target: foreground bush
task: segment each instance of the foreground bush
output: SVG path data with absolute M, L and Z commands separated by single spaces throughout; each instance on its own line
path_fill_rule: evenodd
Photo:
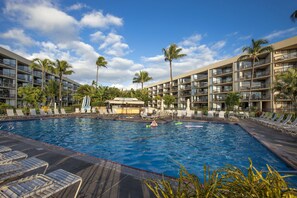
M 149 180 L 145 181 L 146 184 L 156 197 L 173 198 L 186 198 L 190 197 L 205 198 L 219 197 L 250 198 L 269 198 L 276 198 L 280 197 L 289 198 L 297 197 L 297 189 L 290 188 L 284 178 L 289 176 L 282 176 L 274 169 L 267 165 L 268 171 L 264 173 L 258 170 L 253 166 L 250 160 L 250 165 L 247 170 L 247 174 L 245 174 L 238 168 L 234 166 L 227 166 L 221 169 L 216 170 L 211 173 L 205 165 L 204 170 L 204 179 L 202 183 L 197 176 L 189 173 L 184 167 L 181 168 L 178 179 L 174 180 L 165 180 L 164 178 L 161 180 Z

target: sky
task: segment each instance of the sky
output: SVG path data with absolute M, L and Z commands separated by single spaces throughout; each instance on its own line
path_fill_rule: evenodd
M 164 61 L 162 50 L 175 42 L 187 56 L 173 62 L 173 76 L 178 75 L 210 64 L 224 59 L 238 55 L 242 52 L 242 47 L 250 45 L 252 39 L 267 39 L 271 44 L 297 35 L 297 23 L 290 21 L 290 16 L 297 7 L 297 1 L 293 0 L 196 0 L 186 0 L 182 1 L 172 0 L 89 0 L 82 1 L 66 0 L 0 0 L 0 46 L 12 51 L 30 60 L 34 58 L 44 58 L 66 60 L 72 65 L 75 72 L 70 78 L 82 84 L 91 84 L 96 78 L 96 61 L 99 56 L 104 56 L 108 63 L 107 68 L 99 68 L 99 85 L 112 86 L 125 89 L 140 88 L 140 85 L 131 83 L 135 73 L 146 70 L 153 79 L 149 84 L 162 80 L 169 79 L 169 63 Z

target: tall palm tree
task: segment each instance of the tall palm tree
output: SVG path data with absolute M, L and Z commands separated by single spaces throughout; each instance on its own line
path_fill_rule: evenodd
M 143 85 L 144 83 L 150 81 L 148 80 L 152 80 L 152 77 L 149 76 L 148 72 L 144 71 L 140 71 L 139 73 L 135 73 L 135 75 L 133 79 L 133 83 L 141 83 L 141 87 L 143 90 Z
M 44 90 L 44 86 L 45 72 L 50 72 L 48 71 L 52 72 L 53 70 L 54 64 L 51 60 L 47 59 L 44 59 L 42 60 L 38 58 L 34 58 L 36 59 L 33 59 L 32 64 L 29 66 L 33 69 L 41 69 L 42 73 L 42 79 L 41 90 Z
M 295 22 L 297 19 L 297 10 L 295 10 L 291 15 L 290 17 L 293 22 Z
M 98 58 L 96 62 L 97 67 L 96 80 L 96 90 L 98 86 L 98 73 L 99 67 L 105 67 L 106 68 L 108 63 L 103 56 L 102 56 L 98 57 Z
M 45 92 L 46 96 L 48 96 L 50 100 L 50 102 L 48 106 L 53 106 L 51 105 L 55 103 L 55 99 L 58 94 L 59 89 L 59 85 L 57 81 L 53 80 L 49 80 L 49 81 L 45 87 Z
M 296 115 L 297 113 L 297 69 L 291 68 L 290 67 L 287 71 L 276 75 L 275 77 L 276 79 L 273 85 L 273 90 L 275 93 L 275 99 L 290 99 L 292 103 L 293 109 Z
M 243 47 L 242 52 L 247 54 L 241 55 L 238 59 L 238 61 L 246 60 L 247 59 L 251 59 L 252 63 L 252 68 L 251 81 L 250 85 L 248 102 L 249 106 L 249 110 L 250 110 L 251 103 L 250 105 L 251 96 L 252 88 L 253 84 L 254 72 L 254 66 L 256 61 L 260 61 L 259 60 L 258 56 L 263 53 L 274 51 L 272 46 L 267 46 L 263 47 L 262 45 L 268 44 L 268 41 L 264 39 L 254 40 L 253 38 L 251 46 L 249 46 Z
M 61 61 L 57 59 L 56 61 L 54 70 L 55 72 L 59 77 L 59 106 L 61 109 L 62 103 L 62 85 L 63 75 L 70 75 L 74 73 L 74 72 L 72 69 L 71 71 L 72 67 L 67 61 L 63 60 L 61 60 Z
M 165 58 L 165 61 L 169 61 L 170 71 L 170 94 L 172 90 L 172 80 L 173 82 L 172 73 L 172 61 L 176 59 L 182 58 L 183 57 L 187 55 L 185 54 L 180 54 L 180 53 L 182 50 L 182 48 L 177 48 L 179 47 L 175 44 L 171 44 L 168 49 L 163 48 L 162 50 Z

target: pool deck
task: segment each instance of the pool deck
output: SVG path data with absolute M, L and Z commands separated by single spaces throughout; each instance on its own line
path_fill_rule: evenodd
M 61 168 L 78 175 L 82 177 L 83 181 L 78 197 L 149 197 L 153 197 L 153 195 L 149 190 L 144 183 L 144 179 L 149 178 L 161 178 L 160 175 L 136 169 L 98 158 L 93 157 L 56 146 L 29 139 L 4 131 L 0 131 L 0 145 L 10 146 L 13 150 L 18 150 L 27 153 L 29 157 L 33 156 L 46 161 L 50 164 L 47 173 Z M 280 132 L 259 124 L 248 119 L 244 120 L 240 120 L 238 124 L 240 125 L 249 133 L 277 155 L 297 170 L 297 138 Z M 125 118 L 125 117 L 120 120 L 135 121 L 144 121 L 140 118 Z M 63 197 L 67 197 L 69 191 L 64 191 L 58 196 Z M 184 121 L 190 121 L 199 122 L 201 121 L 185 119 Z M 170 119 L 163 119 L 164 123 L 170 121 Z M 108 119 L 115 119 L 112 117 L 105 117 Z M 72 192 L 75 189 L 68 189 Z M 213 121 L 221 121 L 217 119 Z

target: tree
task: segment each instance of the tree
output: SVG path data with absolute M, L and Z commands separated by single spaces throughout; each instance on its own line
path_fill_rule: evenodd
M 249 95 L 248 102 L 249 106 L 249 110 L 250 110 L 251 104 L 250 104 L 252 88 L 253 87 L 254 69 L 255 62 L 260 60 L 259 59 L 258 56 L 263 53 L 269 52 L 273 51 L 273 50 L 272 46 L 268 46 L 262 47 L 262 45 L 268 44 L 268 41 L 264 39 L 254 40 L 253 38 L 251 46 L 249 46 L 243 47 L 242 52 L 247 54 L 245 54 L 243 55 L 238 58 L 238 61 L 246 60 L 247 59 L 251 59 L 252 63 L 252 68 L 251 79 Z
M 295 10 L 291 15 L 290 17 L 293 22 L 296 22 L 297 18 L 297 10 Z
M 135 75 L 133 79 L 133 83 L 141 83 L 141 87 L 143 90 L 143 85 L 144 83 L 150 81 L 148 80 L 152 80 L 152 77 L 149 76 L 148 72 L 144 71 L 140 71 L 139 73 L 135 73 Z
M 108 63 L 105 59 L 105 58 L 101 56 L 99 57 L 98 58 L 96 62 L 97 67 L 96 80 L 96 87 L 98 87 L 98 73 L 99 67 L 105 67 L 106 68 Z
M 33 59 L 32 64 L 29 66 L 33 69 L 41 69 L 42 73 L 42 79 L 41 90 L 44 90 L 44 86 L 45 72 L 50 72 L 48 71 L 52 72 L 53 71 L 53 67 L 54 63 L 50 60 L 48 59 L 44 59 L 42 60 L 38 58 L 34 58 L 36 59 Z
M 28 107 L 32 107 L 33 106 L 34 108 L 38 108 L 38 103 L 44 103 L 46 100 L 46 98 L 43 92 L 39 87 L 26 86 L 24 87 L 19 87 L 18 90 L 18 96 L 21 97 L 24 102 L 26 102 L 26 104 Z
M 226 106 L 227 104 L 227 109 L 231 111 L 233 110 L 235 105 L 237 105 L 237 107 L 240 103 L 240 97 L 239 93 L 231 92 L 233 93 L 228 93 L 225 100 Z
M 51 80 L 47 83 L 47 86 L 46 86 L 44 91 L 46 95 L 50 100 L 49 106 L 50 106 L 55 103 L 55 99 L 57 95 L 58 97 L 59 89 L 59 85 L 57 81 Z
M 294 112 L 297 113 L 297 69 L 291 68 L 290 67 L 287 71 L 276 75 L 275 78 L 276 79 L 273 85 L 273 90 L 275 93 L 275 99 L 290 99 L 293 107 Z
M 175 101 L 175 97 L 172 95 L 165 95 L 163 96 L 164 104 L 168 107 L 166 108 L 170 108 L 170 107 Z
M 162 50 L 165 58 L 165 61 L 169 61 L 170 71 L 170 94 L 172 90 L 172 80 L 173 82 L 172 73 L 172 61 L 176 59 L 179 59 L 187 55 L 185 54 L 180 54 L 180 53 L 182 50 L 182 48 L 177 48 L 179 47 L 175 44 L 171 44 L 168 49 L 163 48 Z
M 54 71 L 59 77 L 59 106 L 61 109 L 62 103 L 62 85 L 63 75 L 70 75 L 74 73 L 74 72 L 72 69 L 71 71 L 72 67 L 67 61 L 63 60 L 61 60 L 61 61 L 57 59 L 55 65 Z

